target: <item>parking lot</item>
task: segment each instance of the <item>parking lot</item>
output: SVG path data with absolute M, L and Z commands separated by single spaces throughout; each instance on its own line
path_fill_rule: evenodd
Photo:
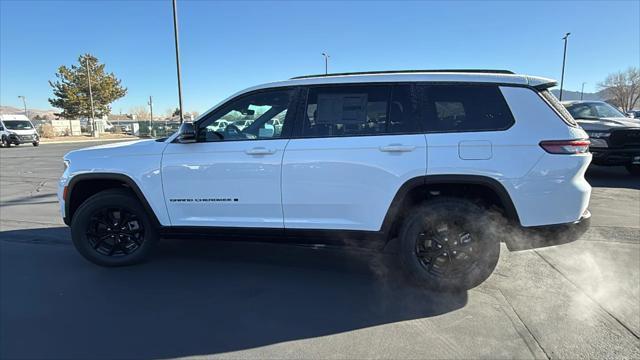
M 83 144 L 47 144 L 36 148 L 29 146 L 0 150 L 0 358 L 162 358 L 200 356 L 231 358 L 565 358 L 640 358 L 640 179 L 631 177 L 622 169 L 592 168 L 586 176 L 594 188 L 591 201 L 592 226 L 580 239 L 566 244 L 509 251 L 503 243 L 500 261 L 492 276 L 480 286 L 462 294 L 442 294 L 429 292 L 403 282 L 392 255 L 354 249 L 342 250 L 281 245 L 198 240 L 162 240 L 149 263 L 125 268 L 102 268 L 87 262 L 73 248 L 67 227 L 62 224 L 55 195 L 56 182 L 63 169 L 61 157 L 65 152 L 89 145 Z

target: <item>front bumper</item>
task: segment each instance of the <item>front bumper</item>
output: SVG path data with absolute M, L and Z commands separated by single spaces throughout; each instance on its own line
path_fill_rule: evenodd
M 10 134 L 8 137 L 10 143 L 13 144 L 17 145 L 27 143 L 34 143 L 39 142 L 39 138 L 37 134 L 27 135 Z
M 606 165 L 613 166 L 635 164 L 640 164 L 640 147 L 636 148 L 590 148 L 590 151 L 593 155 L 593 159 L 592 163 L 596 165 Z

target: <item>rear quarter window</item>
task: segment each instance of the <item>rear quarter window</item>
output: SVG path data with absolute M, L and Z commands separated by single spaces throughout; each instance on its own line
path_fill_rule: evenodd
M 493 131 L 504 130 L 512 126 L 516 122 L 498 86 L 490 85 L 424 85 L 424 104 L 426 115 L 424 119 L 424 129 L 428 132 L 457 132 L 480 131 Z
M 577 123 L 569 111 L 559 101 L 551 92 L 547 90 L 542 90 L 539 94 L 555 111 L 564 122 L 571 126 L 576 127 L 579 125 Z

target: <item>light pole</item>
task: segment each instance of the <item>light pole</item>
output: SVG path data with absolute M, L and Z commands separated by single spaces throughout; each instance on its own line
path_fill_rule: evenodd
M 181 82 L 181 75 L 180 66 L 179 51 L 178 28 L 177 9 L 176 0 L 173 0 L 172 5 L 173 3 L 173 19 L 174 31 L 175 49 L 176 59 L 177 75 L 178 85 L 179 105 L 179 109 L 180 123 L 182 124 L 184 120 L 183 113 L 182 97 Z
M 24 112 L 26 117 L 29 118 L 27 110 L 26 101 L 26 97 L 24 96 L 18 96 L 18 98 L 21 98 L 23 102 Z
M 580 100 L 583 100 L 584 88 L 585 82 L 582 82 L 581 93 Z
M 87 74 L 89 90 L 90 99 L 91 113 L 92 133 L 93 132 L 92 136 L 94 137 L 98 137 L 99 136 L 99 132 L 97 130 L 95 123 L 94 105 L 93 101 L 92 90 L 90 73 L 89 62 L 88 56 L 85 56 L 85 61 L 87 70 Z
M 325 52 L 323 52 L 322 55 L 324 57 L 325 63 L 325 75 L 329 74 L 328 73 L 328 60 L 330 56 Z
M 565 34 L 566 35 L 562 38 L 564 41 L 564 45 L 563 60 L 561 77 L 560 94 L 560 99 L 559 99 L 561 102 L 563 95 L 563 82 L 565 69 L 566 57 L 567 46 L 568 38 L 571 33 L 569 32 Z
M 149 132 L 151 136 L 151 134 L 153 129 L 153 107 L 152 96 L 149 96 L 149 99 L 148 104 L 150 108 L 150 124 L 149 122 L 150 130 Z M 155 132 L 154 135 L 155 137 Z

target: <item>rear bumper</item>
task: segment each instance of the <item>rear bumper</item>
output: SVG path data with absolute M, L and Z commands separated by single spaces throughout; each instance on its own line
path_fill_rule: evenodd
M 586 209 L 578 221 L 567 223 L 529 227 L 523 227 L 520 232 L 514 232 L 514 235 L 508 237 L 504 240 L 509 250 L 514 251 L 527 250 L 569 243 L 577 240 L 589 229 L 591 221 L 591 213 Z
M 600 165 L 611 165 L 609 166 L 626 165 L 631 164 L 635 162 L 640 164 L 640 148 L 621 148 L 617 149 L 603 148 L 589 148 L 593 156 L 593 164 Z
M 587 230 L 590 226 L 591 222 L 591 214 L 589 210 L 585 210 L 580 218 L 576 221 L 571 222 L 567 223 L 547 225 L 528 227 L 524 229 L 528 230 L 543 233 L 560 233 L 578 231 L 583 232 Z

